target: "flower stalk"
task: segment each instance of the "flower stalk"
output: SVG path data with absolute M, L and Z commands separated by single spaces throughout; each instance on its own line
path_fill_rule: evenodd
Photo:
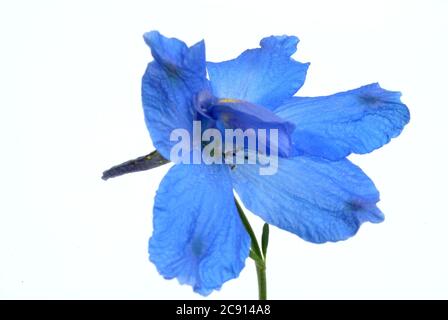
M 267 300 L 267 290 L 266 267 L 266 258 L 269 236 L 269 226 L 266 222 L 263 227 L 262 242 L 262 248 L 261 250 L 256 236 L 241 206 L 236 198 L 234 198 L 237 209 L 242 222 L 251 239 L 251 247 L 249 256 L 254 260 L 256 268 L 258 284 L 258 288 L 259 300 Z

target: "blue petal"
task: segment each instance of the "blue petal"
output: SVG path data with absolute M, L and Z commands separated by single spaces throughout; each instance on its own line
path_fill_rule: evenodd
M 278 106 L 284 101 L 294 95 L 304 82 L 309 63 L 305 64 L 293 60 L 289 57 L 296 51 L 296 46 L 299 41 L 298 38 L 291 36 L 273 36 L 262 39 L 260 43 L 261 48 L 248 50 L 235 59 L 218 63 L 207 62 L 207 67 L 214 95 L 220 98 L 231 98 L 243 100 L 273 109 Z
M 170 170 L 161 183 L 156 196 L 154 208 L 153 234 L 149 244 L 150 259 L 156 266 L 160 274 L 167 279 L 178 278 L 180 283 L 192 285 L 194 291 L 206 296 L 214 290 L 218 290 L 224 282 L 238 276 L 244 265 L 249 252 L 250 239 L 241 222 L 234 203 L 231 180 L 228 171 L 228 167 L 223 165 L 175 165 Z
M 209 86 L 206 76 L 205 59 L 205 47 L 202 41 L 189 48 L 182 41 L 172 38 L 166 38 L 158 32 L 154 31 L 145 34 L 144 39 L 150 47 L 155 61 L 149 63 L 142 81 L 142 97 L 145 120 L 154 145 L 165 158 L 169 158 L 171 148 L 176 142 L 170 142 L 170 134 L 173 129 L 182 128 L 191 132 L 193 117 L 193 98 L 195 94 Z
M 225 128 L 238 129 L 244 130 L 251 129 L 255 130 L 257 132 L 258 129 L 266 129 L 266 149 L 269 153 L 269 147 L 271 143 L 275 143 L 278 150 L 279 155 L 286 158 L 291 152 L 291 134 L 294 130 L 294 126 L 292 123 L 285 121 L 279 117 L 269 109 L 239 100 L 227 99 L 221 99 L 210 107 L 209 113 L 212 118 L 222 122 Z M 270 129 L 278 129 L 278 144 L 274 141 L 270 141 Z
M 234 186 L 246 207 L 270 224 L 291 232 L 310 242 L 319 243 L 344 240 L 354 235 L 362 223 L 366 221 L 377 223 L 384 219 L 383 215 L 376 205 L 379 200 L 379 194 L 372 181 L 356 166 L 346 159 L 332 162 L 319 158 L 314 158 L 302 156 L 291 159 L 280 158 L 278 172 L 274 175 L 259 175 L 258 166 L 252 165 L 245 165 L 237 166 L 232 172 Z
M 294 154 L 298 155 L 305 154 L 323 157 L 332 160 L 339 160 L 352 153 L 365 154 L 386 144 L 393 138 L 399 135 L 404 127 L 409 121 L 410 117 L 409 110 L 400 100 L 401 93 L 384 90 L 376 83 L 353 90 L 323 97 L 295 97 L 275 111 L 277 115 L 295 124 L 297 128 L 293 134 Z

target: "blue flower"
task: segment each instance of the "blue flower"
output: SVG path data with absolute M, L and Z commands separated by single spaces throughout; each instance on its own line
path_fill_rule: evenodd
M 233 189 L 237 192 L 246 207 L 268 223 L 293 233 L 305 240 L 316 243 L 345 240 L 355 234 L 364 221 L 377 223 L 385 218 L 377 206 L 379 194 L 374 184 L 361 169 L 345 158 L 351 153 L 364 154 L 382 146 L 398 135 L 409 121 L 409 110 L 400 100 L 400 93 L 385 90 L 375 83 L 356 89 L 324 97 L 292 97 L 304 83 L 309 64 L 299 62 L 291 59 L 299 40 L 292 36 L 273 36 L 262 39 L 259 48 L 245 51 L 235 59 L 218 63 L 206 62 L 204 41 L 189 47 L 178 39 L 165 37 L 155 31 L 144 34 L 144 38 L 155 60 L 149 63 L 142 82 L 142 95 L 145 118 L 154 146 L 167 159 L 175 142 L 170 141 L 171 130 L 182 128 L 191 132 L 193 120 L 202 120 L 204 127 L 251 128 L 279 128 L 279 165 L 277 174 L 268 176 L 259 175 L 257 165 L 241 165 L 231 168 L 227 165 L 194 165 L 176 164 L 169 171 L 159 186 L 154 204 L 153 233 L 149 243 L 150 260 L 155 264 L 160 274 L 169 279 L 176 278 L 182 283 L 191 285 L 195 292 L 206 295 L 220 288 L 225 281 L 239 276 L 249 252 L 250 239 L 238 215 L 233 196 Z

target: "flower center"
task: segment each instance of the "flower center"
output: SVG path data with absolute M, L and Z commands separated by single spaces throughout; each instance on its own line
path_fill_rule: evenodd
M 203 131 L 210 128 L 219 129 L 223 134 L 226 129 L 241 130 L 245 132 L 250 132 L 257 137 L 260 130 L 264 133 L 273 129 L 278 132 L 278 142 L 276 142 L 280 156 L 285 157 L 289 156 L 291 145 L 291 135 L 294 130 L 295 126 L 291 123 L 282 119 L 270 110 L 262 106 L 258 105 L 238 99 L 230 98 L 216 98 L 209 90 L 205 90 L 198 93 L 194 100 L 194 108 L 196 112 L 195 119 L 201 121 Z

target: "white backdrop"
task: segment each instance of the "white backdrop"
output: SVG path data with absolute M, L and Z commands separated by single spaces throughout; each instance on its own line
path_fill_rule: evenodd
M 259 1 L 166 1 L 41 1 L 1 0 L 0 5 L 0 137 L 1 141 L 0 262 L 0 298 L 69 298 L 180 299 L 201 298 L 188 287 L 162 278 L 147 258 L 147 241 L 152 231 L 152 209 L 154 192 L 169 166 L 105 182 L 100 179 L 101 172 L 110 166 L 151 151 L 153 147 L 144 124 L 140 99 L 140 80 L 151 54 L 141 38 L 144 32 L 156 29 L 168 36 L 175 36 L 191 44 L 205 38 L 209 60 L 216 61 L 232 58 L 248 47 L 256 47 L 261 38 L 273 34 L 297 35 L 301 40 L 296 58 L 311 65 L 301 95 L 324 95 L 379 81 L 384 88 L 401 91 L 411 111 L 411 122 L 397 140 L 370 155 L 350 157 L 365 170 L 375 182 L 382 195 L 380 207 L 386 214 L 386 221 L 378 225 L 365 224 L 356 237 L 342 243 L 319 245 L 310 244 L 289 233 L 272 227 L 268 261 L 268 295 L 272 299 L 349 298 L 448 298 L 448 258 L 447 157 L 448 111 L 446 88 L 447 63 L 448 1 Z M 240 277 L 225 284 L 221 291 L 210 295 L 212 299 L 256 299 L 256 275 L 251 260 Z M 258 232 L 262 221 L 250 215 Z

